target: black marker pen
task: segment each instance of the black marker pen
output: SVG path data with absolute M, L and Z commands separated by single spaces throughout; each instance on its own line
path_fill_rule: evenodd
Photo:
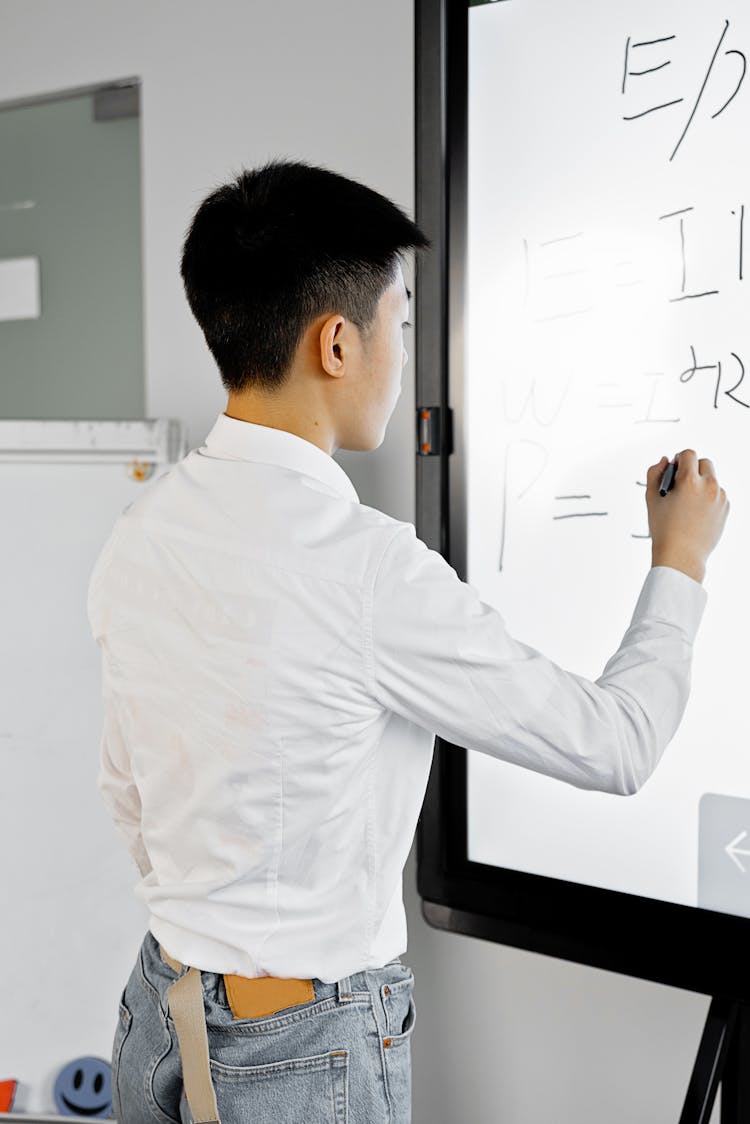
M 659 491 L 660 495 L 665 496 L 670 489 L 674 486 L 674 480 L 677 469 L 677 462 L 670 462 L 665 469 L 662 475 L 659 487 Z

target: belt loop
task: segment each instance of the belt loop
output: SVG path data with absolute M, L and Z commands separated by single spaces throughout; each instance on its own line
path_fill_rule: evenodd
M 351 981 L 350 977 L 344 977 L 337 982 L 337 997 L 339 1002 L 348 1002 L 352 1000 Z
M 171 969 L 177 973 L 179 977 L 186 974 L 189 969 L 189 966 L 182 963 L 169 955 L 160 943 L 159 944 L 160 955 L 162 959 Z

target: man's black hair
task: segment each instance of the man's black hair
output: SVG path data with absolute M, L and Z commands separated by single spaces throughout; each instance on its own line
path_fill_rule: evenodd
M 184 242 L 181 272 L 189 305 L 205 336 L 226 390 L 237 393 L 251 386 L 278 387 L 284 381 L 306 327 L 320 315 L 340 313 L 357 326 L 366 346 L 381 295 L 394 282 L 402 250 L 429 247 L 432 243 L 412 220 L 388 198 L 360 183 L 316 165 L 281 158 L 241 174 L 209 195 L 198 207 Z

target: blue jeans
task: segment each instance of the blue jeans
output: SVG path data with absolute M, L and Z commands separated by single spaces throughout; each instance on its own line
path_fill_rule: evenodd
M 411 1124 L 411 1036 L 415 1025 L 414 974 L 398 957 L 381 968 L 361 971 L 333 984 L 313 979 L 314 999 L 269 1016 L 235 1019 L 227 999 L 223 974 L 201 971 L 211 1072 L 222 1124 Z M 184 1093 L 177 1035 L 168 1009 L 167 988 L 179 976 L 161 957 L 158 941 L 148 929 L 121 997 L 112 1053 L 112 1089 L 114 1113 L 120 1124 L 190 1124 L 191 1117 Z

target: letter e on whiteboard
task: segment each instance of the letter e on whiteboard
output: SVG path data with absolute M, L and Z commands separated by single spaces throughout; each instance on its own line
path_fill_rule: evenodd
M 41 313 L 40 300 L 40 282 L 39 259 L 35 256 L 22 258 L 0 259 L 0 321 L 39 318 Z

